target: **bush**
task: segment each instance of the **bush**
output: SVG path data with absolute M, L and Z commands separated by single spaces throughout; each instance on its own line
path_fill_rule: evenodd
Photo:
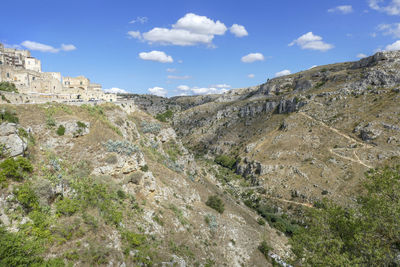
M 0 227 L 0 266 L 30 266 L 34 264 L 39 264 L 43 263 L 43 259 L 38 256 L 42 251 L 41 246 L 37 242 L 31 241 L 25 237 L 22 233 L 15 233 L 7 232 L 4 227 Z
M 232 169 L 233 169 L 235 165 L 237 160 L 234 158 L 230 157 L 226 155 L 220 155 L 215 158 L 215 162 L 220 165 L 227 168 Z
M 149 171 L 149 168 L 147 164 L 145 165 L 140 167 L 140 169 L 142 172 L 146 172 Z
M 117 141 L 109 140 L 103 145 L 105 146 L 107 151 L 110 152 L 115 152 L 119 154 L 124 154 L 129 156 L 133 154 L 134 153 L 139 152 L 139 147 L 127 141 L 123 141 L 115 140 Z
M 87 128 L 87 125 L 84 123 L 80 121 L 77 121 L 77 124 L 78 128 L 82 128 L 83 129 Z
M 271 248 L 267 243 L 266 241 L 263 241 L 259 246 L 258 248 L 261 253 L 268 259 L 269 255 L 268 254 L 271 249 Z
M 0 82 L 0 91 L 13 92 L 19 93 L 18 92 L 18 91 L 14 83 L 8 82 Z
M 33 171 L 33 167 L 29 160 L 23 157 L 17 157 L 16 159 L 12 158 L 9 158 L 0 163 L 0 180 L 5 180 L 6 178 L 15 180 L 16 181 L 21 181 L 24 177 L 27 174 L 32 172 Z
M 305 222 L 305 227 L 293 236 L 292 241 L 293 252 L 297 255 L 299 259 L 304 259 L 303 266 L 398 266 L 398 253 L 400 245 L 400 223 L 399 219 L 400 201 L 400 166 L 392 168 L 385 168 L 368 171 L 364 185 L 365 193 L 358 198 L 356 205 L 343 207 L 325 199 L 317 208 L 309 209 Z
M 77 212 L 79 209 L 79 202 L 74 199 L 67 198 L 63 198 L 63 199 L 57 201 L 56 204 L 56 214 L 60 216 L 63 215 L 70 216 Z
M 148 133 L 157 134 L 159 133 L 161 129 L 161 125 L 159 123 L 155 123 L 144 121 L 142 121 L 141 126 L 143 133 Z
M 224 204 L 222 200 L 216 195 L 212 196 L 209 196 L 208 201 L 207 199 L 206 205 L 214 209 L 220 213 L 222 214 L 224 210 Z
M 59 125 L 59 126 L 56 132 L 58 134 L 56 135 L 63 136 L 65 134 L 65 130 L 66 130 L 64 126 L 63 125 Z
M 18 123 L 19 121 L 18 116 L 17 118 L 16 113 L 15 111 L 3 110 L 0 113 L 0 122 L 6 121 L 12 123 Z
M 167 122 L 167 120 L 172 118 L 173 116 L 173 112 L 171 110 L 167 110 L 167 111 L 163 113 L 157 114 L 155 118 L 160 121 L 163 122 Z
M 39 207 L 39 202 L 38 198 L 33 190 L 28 183 L 26 183 L 20 186 L 19 186 L 14 190 L 14 194 L 19 203 L 20 203 L 27 212 L 29 212 L 35 208 Z
M 135 248 L 142 245 L 146 242 L 146 236 L 141 234 L 139 234 L 129 231 L 125 231 L 121 233 L 122 240 L 123 239 L 129 248 Z

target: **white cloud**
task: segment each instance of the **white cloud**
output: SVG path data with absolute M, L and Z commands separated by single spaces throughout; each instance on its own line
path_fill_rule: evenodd
M 178 90 L 183 91 L 189 91 L 190 89 L 190 87 L 186 85 L 181 85 L 177 87 Z
M 359 53 L 359 55 L 358 53 L 356 57 L 359 58 L 363 58 L 367 57 L 367 55 L 362 53 Z
M 118 88 L 112 87 L 114 88 L 106 89 L 102 90 L 107 93 L 114 93 L 122 94 L 126 94 L 130 93 L 126 91 L 126 90 Z
M 227 89 L 219 89 L 212 87 L 205 87 L 201 88 L 195 87 L 190 90 L 195 94 L 203 95 L 212 94 L 222 94 L 228 91 Z
M 60 49 L 64 51 L 72 51 L 77 49 L 74 45 L 70 44 L 62 44 Z
M 60 48 L 56 48 L 52 46 L 36 42 L 27 40 L 23 42 L 22 41 L 21 45 L 26 48 L 33 51 L 47 52 L 52 53 L 57 53 L 60 51 L 71 51 L 76 50 L 76 47 L 74 45 L 70 44 L 61 44 L 61 46 Z
M 369 0 L 369 6 L 371 9 L 386 13 L 386 14 L 391 15 L 400 15 L 400 0 L 391 0 L 389 4 L 388 1 L 384 0 Z M 382 3 L 383 5 L 380 4 Z
M 213 85 L 210 87 L 223 88 L 230 88 L 231 86 L 227 84 L 216 84 L 218 85 Z
M 289 44 L 289 46 L 292 46 L 296 44 L 302 48 L 303 49 L 326 51 L 332 49 L 334 46 L 330 44 L 326 43 L 322 41 L 323 38 L 317 35 L 315 35 L 311 32 L 309 32 L 299 37 L 299 38 Z
M 169 79 L 180 80 L 184 80 L 189 79 L 192 77 L 188 75 L 180 76 L 172 75 L 168 75 L 167 78 Z
M 192 13 L 188 13 L 183 17 L 179 19 L 176 23 L 172 25 L 172 28 L 166 28 L 156 27 L 145 33 L 135 32 L 128 32 L 128 35 L 138 39 L 142 38 L 149 43 L 157 43 L 165 45 L 192 46 L 199 44 L 205 44 L 213 48 L 212 42 L 215 35 L 224 35 L 227 30 L 227 28 L 222 22 L 213 20 L 205 16 L 200 16 Z
M 392 24 L 382 24 L 378 25 L 377 29 L 383 32 L 383 35 L 390 35 L 394 37 L 395 38 L 400 38 L 400 23 L 394 23 Z
M 135 19 L 130 21 L 130 22 L 128 23 L 133 24 L 137 22 L 143 24 L 147 22 L 148 20 L 148 18 L 146 17 L 138 17 Z
M 400 40 L 398 40 L 392 44 L 386 46 L 385 51 L 391 51 L 400 50 Z
M 20 44 L 30 50 L 44 52 L 56 53 L 60 50 L 49 45 L 47 45 L 40 43 L 27 40 L 23 42 Z
M 244 26 L 236 24 L 233 24 L 230 28 L 230 32 L 236 36 L 237 37 L 241 37 L 248 36 L 248 33 Z
M 335 12 L 339 13 L 344 14 L 349 14 L 353 12 L 353 9 L 351 5 L 340 5 L 342 6 L 338 6 L 334 8 L 328 9 L 328 12 L 333 13 L 337 13 Z
M 149 52 L 143 52 L 139 53 L 139 57 L 143 60 L 154 61 L 162 63 L 171 63 L 173 62 L 173 58 L 172 57 L 165 54 L 165 52 L 159 51 L 153 51 Z
M 186 95 L 193 94 L 197 95 L 216 94 L 220 94 L 224 93 L 228 91 L 227 87 L 230 87 L 229 85 L 223 84 L 220 84 L 216 86 L 204 87 L 190 87 L 186 85 L 181 85 L 177 87 L 179 93 L 180 92 L 182 93 L 179 95 Z M 222 87 L 223 85 L 227 86 L 226 87 Z
M 222 35 L 226 32 L 227 28 L 223 23 L 219 21 L 219 20 L 215 22 L 205 16 L 200 16 L 192 13 L 188 13 L 183 17 L 178 20 L 176 24 L 173 25 L 173 28 L 186 30 L 193 33 L 208 35 Z
M 166 71 L 170 73 L 173 73 L 177 71 L 175 68 L 167 68 Z
M 256 76 L 253 74 L 248 74 L 247 77 L 250 78 L 254 78 Z
M 161 87 L 156 87 L 158 86 L 151 88 L 148 89 L 148 90 L 151 94 L 159 96 L 164 97 L 166 96 L 168 92 L 163 88 Z
M 283 70 L 279 72 L 275 73 L 275 77 L 279 77 L 284 76 L 291 74 L 291 71 L 286 69 L 287 70 Z
M 190 46 L 198 44 L 211 44 L 214 37 L 214 35 L 207 35 L 195 33 L 186 30 L 178 29 L 155 28 L 147 32 L 142 34 L 143 38 L 150 43 L 160 43 L 166 45 Z
M 247 55 L 242 57 L 241 60 L 242 62 L 247 63 L 251 63 L 257 61 L 263 61 L 264 59 L 264 58 L 263 54 L 259 53 L 251 53 Z
M 142 39 L 142 36 L 140 32 L 138 31 L 128 31 L 127 35 L 128 34 L 130 38 L 141 39 Z

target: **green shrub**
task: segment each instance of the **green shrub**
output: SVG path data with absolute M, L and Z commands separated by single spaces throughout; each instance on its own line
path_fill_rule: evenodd
M 257 221 L 259 225 L 265 225 L 265 220 L 261 218 L 260 217 Z
M 0 122 L 4 122 L 4 121 L 12 123 L 18 123 L 19 121 L 18 117 L 16 116 L 16 112 L 14 111 L 6 110 L 2 110 L 0 113 Z
M 396 167 L 372 170 L 367 173 L 364 185 L 365 193 L 359 197 L 357 202 L 350 206 L 341 206 L 325 199 L 317 208 L 309 209 L 304 221 L 305 227 L 296 233 L 291 240 L 293 251 L 303 261 L 302 265 L 307 266 L 398 266 L 398 253 L 400 245 L 400 223 L 399 219 L 400 201 L 400 166 Z
M 120 234 L 122 238 L 129 248 L 135 248 L 142 245 L 146 242 L 146 236 L 141 234 L 139 234 L 129 231 L 124 231 Z
M 111 223 L 115 225 L 119 225 L 122 220 L 122 214 L 121 209 L 118 205 L 118 197 L 117 193 L 110 188 L 105 184 L 97 180 L 92 177 L 86 177 L 84 178 L 80 178 L 74 183 L 73 187 L 78 192 L 76 200 L 82 206 L 80 207 L 84 209 L 88 207 L 93 207 L 98 208 L 100 213 L 107 223 Z
M 20 203 L 27 212 L 29 212 L 35 208 L 39 207 L 39 201 L 34 191 L 30 186 L 30 184 L 26 183 L 24 184 L 19 186 L 14 190 L 14 194 L 19 203 Z
M 236 163 L 237 160 L 236 159 L 231 157 L 227 155 L 220 155 L 216 157 L 215 160 L 216 163 L 222 166 L 230 169 L 234 169 L 234 167 Z
M 27 174 L 32 172 L 33 171 L 33 167 L 29 160 L 23 157 L 17 157 L 16 159 L 12 158 L 9 158 L 0 163 L 0 180 L 11 179 L 15 180 L 16 181 L 21 181 L 24 177 Z
M 77 124 L 78 128 L 82 128 L 83 129 L 87 128 L 87 125 L 84 123 L 80 121 L 77 121 Z
M 268 259 L 269 255 L 268 257 L 268 254 L 271 249 L 271 248 L 267 243 L 266 241 L 262 241 L 262 242 L 259 246 L 258 248 L 261 253 Z
M 173 116 L 173 112 L 171 110 L 167 110 L 167 111 L 163 113 L 157 114 L 155 118 L 160 121 L 163 122 L 167 122 L 167 120 L 171 119 Z
M 57 201 L 56 204 L 56 214 L 60 216 L 62 215 L 69 216 L 73 215 L 75 213 L 79 210 L 79 204 L 77 200 L 68 198 L 66 198 L 66 197 L 62 199 Z
M 66 130 L 64 126 L 63 125 L 59 125 L 59 128 L 58 126 L 56 133 L 58 134 L 56 135 L 63 136 L 65 134 L 65 130 Z
M 31 266 L 35 264 L 39 265 L 43 263 L 43 259 L 38 256 L 42 251 L 42 247 L 36 242 L 30 240 L 24 235 L 20 233 L 15 233 L 7 232 L 4 227 L 0 227 L 0 266 Z
M 13 92 L 18 93 L 18 91 L 14 83 L 8 82 L 0 82 L 0 91 Z
M 208 201 L 207 199 L 206 205 L 214 209 L 220 213 L 222 214 L 224 210 L 224 204 L 222 200 L 216 195 L 212 195 L 214 196 L 209 196 Z
M 145 165 L 140 167 L 140 169 L 142 172 L 146 172 L 149 171 L 149 168 L 147 164 Z

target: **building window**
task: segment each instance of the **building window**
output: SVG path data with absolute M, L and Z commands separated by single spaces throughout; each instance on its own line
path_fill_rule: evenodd
M 9 72 L 8 74 L 7 72 L 7 78 L 11 77 L 10 76 Z
M 1 60 L 0 63 L 1 66 L 3 64 Z
M 83 82 L 81 80 L 80 85 L 83 85 Z
M 35 77 L 32 77 L 32 81 L 35 80 Z

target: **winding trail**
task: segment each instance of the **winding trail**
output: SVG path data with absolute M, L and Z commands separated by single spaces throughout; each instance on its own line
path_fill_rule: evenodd
M 303 112 L 299 112 L 297 113 L 309 119 L 318 123 L 322 126 L 345 138 L 350 141 L 359 145 L 363 148 L 372 148 L 372 146 L 359 141 L 348 135 L 339 131 L 339 130 L 330 126 L 319 120 L 318 120 Z M 356 147 L 353 151 L 354 158 L 344 156 L 337 153 L 331 148 L 330 147 L 329 152 L 339 157 L 359 164 L 369 169 L 374 168 L 362 161 L 356 153 Z
M 273 197 L 268 197 L 267 195 L 267 198 L 283 202 L 292 204 L 299 205 L 311 208 L 313 208 L 313 205 L 309 203 L 305 203 L 292 201 L 284 199 Z

